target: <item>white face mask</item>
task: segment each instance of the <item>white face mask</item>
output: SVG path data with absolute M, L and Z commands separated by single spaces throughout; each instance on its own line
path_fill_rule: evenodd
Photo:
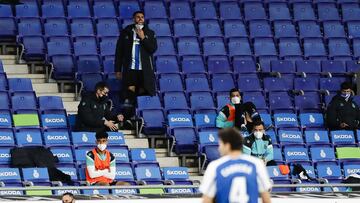
M 261 131 L 256 131 L 252 134 L 254 134 L 255 138 L 260 139 L 263 137 L 263 132 Z
M 234 104 L 240 104 L 240 100 L 241 102 L 240 97 L 235 97 L 237 96 L 231 98 L 231 102 Z
M 141 29 L 145 26 L 141 24 L 137 24 L 135 25 L 136 29 Z
M 106 149 L 107 145 L 105 144 L 98 144 L 97 146 L 100 151 L 104 151 Z

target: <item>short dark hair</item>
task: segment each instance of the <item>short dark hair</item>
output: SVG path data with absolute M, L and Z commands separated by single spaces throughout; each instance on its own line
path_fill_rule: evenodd
M 221 129 L 218 134 L 219 138 L 224 144 L 229 143 L 231 147 L 231 150 L 238 150 L 242 151 L 243 147 L 243 138 L 241 134 L 237 129 L 233 128 L 224 128 L 226 129 Z
M 139 13 L 144 15 L 145 16 L 144 12 L 139 10 L 140 11 L 135 11 L 133 14 L 133 19 L 138 13 L 139 15 Z
M 100 90 L 104 90 L 102 89 L 108 88 L 109 89 L 107 84 L 104 82 L 98 82 L 95 86 L 95 91 Z
M 234 92 L 238 92 L 241 93 L 239 89 L 235 88 L 233 88 L 229 91 L 231 92 L 229 94 L 231 98 L 231 94 Z
M 96 136 L 95 134 L 96 140 L 103 139 L 103 138 L 108 139 L 108 133 L 104 131 L 100 131 L 96 132 Z
M 350 89 L 352 89 L 352 84 L 349 82 L 343 82 L 341 85 L 341 90 Z
M 67 195 L 74 199 L 74 195 L 73 194 L 69 192 L 66 192 L 62 194 L 62 197 L 67 196 Z
M 261 126 L 265 127 L 265 125 L 263 121 L 259 120 L 255 120 L 253 123 L 253 127 L 263 125 Z

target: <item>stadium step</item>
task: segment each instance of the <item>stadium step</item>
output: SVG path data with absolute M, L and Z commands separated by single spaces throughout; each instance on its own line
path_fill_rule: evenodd
M 149 148 L 149 144 L 147 139 L 145 138 L 128 139 L 125 138 L 125 142 L 127 146 L 128 145 L 129 148 Z
M 63 101 L 64 107 L 66 110 L 68 114 L 77 114 L 78 106 L 78 105 L 80 101 Z M 54 95 L 56 95 L 59 93 L 54 93 Z
M 167 157 L 168 153 L 166 148 L 159 148 L 155 149 L 156 151 L 157 158 L 158 157 Z
M 33 86 L 34 84 L 45 83 L 45 75 L 43 74 L 7 74 L 7 78 L 29 78 L 31 79 Z
M 3 60 L 15 60 L 16 59 L 16 55 L 0 55 L 0 59 Z
M 176 157 L 158 157 L 157 155 L 157 160 L 159 163 L 160 167 L 179 167 L 179 159 Z
M 199 169 L 196 167 L 188 167 L 188 171 L 191 176 L 198 175 L 199 173 Z
M 58 87 L 57 83 L 36 83 L 34 84 L 33 82 L 33 88 L 35 92 L 36 90 L 36 93 L 53 93 L 53 95 L 56 95 L 58 92 Z
M 27 65 L 25 64 L 18 65 L 20 64 L 12 65 L 6 65 L 6 64 L 2 67 L 4 67 L 4 71 L 8 74 L 27 74 L 29 73 L 29 69 Z
M 17 64 L 15 60 L 13 59 L 0 59 L 2 60 L 2 64 L 5 65 L 13 65 Z

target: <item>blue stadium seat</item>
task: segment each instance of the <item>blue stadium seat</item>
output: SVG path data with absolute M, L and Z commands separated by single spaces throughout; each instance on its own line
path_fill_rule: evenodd
M 346 39 L 329 39 L 328 44 L 329 51 L 329 55 L 330 57 L 341 56 L 351 56 L 350 46 L 347 41 Z
M 213 3 L 211 2 L 195 2 L 194 9 L 194 17 L 197 19 L 216 19 L 217 17 L 216 9 Z
M 67 7 L 67 11 L 68 17 L 73 18 L 90 17 L 91 15 L 89 6 L 86 0 L 86 3 L 82 2 L 82 3 L 75 2 L 71 2 Z
M 174 19 L 173 28 L 174 36 L 177 37 L 194 37 L 197 35 L 195 27 L 193 21 L 189 19 L 176 19 L 175 21 Z
M 300 113 L 299 118 L 300 116 L 300 121 L 302 129 L 303 128 L 310 128 L 323 127 L 324 125 L 324 119 L 322 114 L 320 113 Z
M 269 21 L 263 20 L 258 20 L 254 21 L 250 21 L 249 24 L 249 33 L 251 38 L 262 37 L 272 37 L 271 27 L 270 26 L 268 22 Z
M 164 114 L 162 110 L 156 109 L 148 109 L 150 110 L 145 110 L 141 111 L 140 115 L 144 120 L 143 133 L 147 135 L 162 134 L 165 132 L 164 124 L 165 122 Z
M 355 144 L 355 136 L 353 131 L 343 130 L 338 130 L 336 131 L 330 131 L 331 140 L 334 145 L 348 145 Z
M 280 148 L 276 146 L 273 148 L 274 158 L 273 160 L 277 162 L 282 163 L 284 162 L 284 158 L 283 157 L 281 148 Z
M 31 79 L 27 78 L 10 78 L 8 79 L 9 87 L 9 91 L 11 92 L 15 92 L 19 91 L 24 92 L 32 92 L 33 90 L 32 86 Z
M 297 35 L 295 27 L 292 23 L 291 21 L 275 21 L 273 25 L 274 27 L 274 34 L 276 38 L 293 37 L 291 38 L 297 37 Z
M 217 114 L 196 114 L 194 115 L 195 121 L 195 127 L 199 128 L 197 129 L 208 128 L 215 128 L 216 126 L 216 120 Z
M 179 56 L 190 55 L 200 55 L 200 49 L 199 44 L 197 38 L 193 37 L 181 37 L 183 38 L 179 38 L 177 44 L 178 52 Z
M 117 19 L 111 18 L 106 18 L 104 19 L 98 19 L 97 22 L 96 27 L 97 35 L 98 37 L 115 36 L 119 36 L 119 31 L 121 27 L 119 25 Z
M 41 7 L 42 13 L 42 17 L 44 18 L 61 17 L 65 17 L 64 7 L 63 4 L 49 3 L 45 3 L 44 1 L 44 3 Z
M 99 18 L 112 18 L 116 16 L 117 16 L 116 10 L 112 1 L 100 1 L 102 2 L 95 1 L 93 7 L 94 17 Z
M 282 174 L 280 171 L 278 166 L 268 166 L 266 167 L 270 178 L 273 180 L 288 180 L 290 176 Z
M 285 92 L 270 92 L 269 95 L 269 104 L 270 108 L 272 111 L 277 110 L 283 112 L 292 112 L 294 107 L 291 99 L 289 95 Z
M 87 148 L 75 149 L 74 151 L 75 155 L 76 163 L 82 165 L 84 165 L 86 162 L 86 156 L 87 152 L 92 150 L 93 149 L 89 147 Z M 79 176 L 81 180 L 85 180 L 85 178 L 81 178 L 81 173 L 79 173 Z M 82 170 L 80 171 L 84 171 L 83 172 L 85 176 L 85 171 Z
M 228 44 L 229 51 L 229 55 L 230 57 L 239 56 L 250 56 L 252 55 L 252 51 L 249 42 L 247 38 L 230 38 Z
M 10 152 L 11 148 L 0 148 L 0 164 L 3 165 L 9 165 L 11 161 L 11 156 Z
M 1 180 L 0 182 L 6 186 L 12 185 L 17 183 L 17 184 L 21 183 L 21 176 L 18 168 L 0 168 L 0 176 Z
M 292 20 L 288 6 L 285 2 L 275 2 L 270 4 L 269 5 L 269 19 L 272 20 Z
M 14 40 L 14 36 L 16 36 L 17 32 L 17 25 L 15 19 L 11 17 L 1 17 L 0 20 L 1 29 L 0 30 L 0 37 L 4 38 L 2 39 Z
M 140 10 L 140 8 L 139 4 L 137 0 L 123 0 L 125 1 L 121 1 L 120 0 L 118 9 L 119 13 L 119 17 L 123 19 L 128 19 L 132 18 L 133 13 L 136 11 Z
M 67 36 L 68 34 L 68 25 L 64 23 L 56 22 L 50 23 L 52 22 L 48 22 L 44 24 L 44 34 L 47 36 Z
M 93 37 L 85 37 L 81 38 L 78 38 L 74 43 L 74 52 L 75 56 L 82 56 L 97 55 L 97 43 L 95 38 Z
M 90 196 L 91 195 L 109 195 L 109 190 L 107 189 L 83 189 L 82 191 L 81 189 L 81 194 Z
M 157 40 L 157 44 L 158 48 L 156 52 L 155 51 L 155 55 L 159 56 L 160 55 L 176 55 L 176 53 L 173 41 L 171 37 L 158 37 Z
M 11 100 L 12 106 L 12 110 L 17 111 L 25 110 L 29 110 L 36 111 L 37 107 L 36 97 L 35 96 L 33 92 L 16 92 L 12 95 Z
M 288 162 L 294 162 L 301 161 L 306 162 L 310 161 L 309 156 L 307 149 L 307 148 L 299 146 L 285 146 L 284 149 L 285 160 Z
M 288 74 L 294 74 L 296 72 L 294 63 L 292 61 L 284 60 L 274 60 L 276 61 L 271 61 L 270 64 L 271 68 L 271 72 L 275 72 L 283 74 L 283 73 Z
M 348 22 L 348 21 L 359 20 L 360 16 L 360 7 L 359 9 L 358 4 L 342 4 L 342 10 L 341 8 L 342 17 L 343 21 Z M 346 6 L 347 5 L 349 6 Z
M 295 78 L 294 81 L 294 90 L 310 91 L 314 92 L 319 90 L 319 79 L 317 78 L 313 78 L 309 77 L 311 78 Z
M 296 114 L 288 113 L 276 113 L 273 115 L 274 119 L 275 127 L 278 128 L 284 128 L 288 127 L 293 128 L 299 127 L 299 125 Z
M 224 36 L 225 38 L 238 37 L 245 37 L 249 36 L 247 34 L 246 27 L 242 21 L 240 20 L 224 20 L 223 24 L 224 28 Z
M 317 178 L 316 175 L 314 167 L 311 165 L 304 165 L 306 164 L 302 165 L 305 170 L 309 176 L 311 178 L 315 179 Z M 295 179 L 301 179 L 298 174 L 294 175 L 296 174 L 292 174 L 292 178 Z M 292 166 L 291 166 L 290 169 L 292 172 L 294 167 Z
M 106 59 L 108 57 L 114 57 L 115 55 L 116 45 L 117 41 L 117 37 L 113 36 L 111 37 L 105 37 L 101 39 L 100 46 L 100 55 Z M 112 68 L 113 70 L 113 67 Z
M 11 7 L 12 6 L 3 4 L 1 5 L 0 6 L 0 16 L 1 18 L 6 17 L 13 17 L 13 12 Z
M 10 147 L 15 145 L 15 141 L 14 136 L 12 129 L 4 128 L 0 128 L 0 137 L 2 141 L 0 144 L 0 146 L 1 146 L 4 147 L 2 146 Z
M 294 3 L 293 6 L 294 20 L 298 21 L 303 20 L 316 20 L 316 18 L 314 10 L 311 3 Z
M 181 64 L 182 68 L 182 72 L 187 75 L 200 73 L 204 73 L 206 72 L 205 67 L 205 65 L 202 57 L 200 56 L 185 56 L 183 57 L 182 58 Z
M 11 115 L 9 111 L 10 110 L 1 110 L 0 113 L 0 127 L 11 128 L 12 126 L 12 122 Z
M 357 73 L 360 69 L 360 64 L 358 63 L 356 62 L 358 61 L 346 61 L 346 66 L 347 72 L 352 73 Z
M 42 146 L 43 144 L 41 131 L 38 129 L 18 129 L 15 133 L 15 137 L 17 141 L 17 146 L 21 147 L 28 146 Z
M 55 79 L 72 79 L 74 78 L 75 66 L 73 57 L 70 55 L 59 55 L 57 56 L 53 56 L 51 57 L 52 65 L 52 77 Z
M 231 89 L 235 87 L 233 78 L 232 77 L 230 74 L 218 74 L 214 75 L 211 81 L 212 83 L 212 91 L 215 92 L 227 92 Z
M 340 22 L 336 21 L 327 21 L 323 23 L 324 36 L 328 38 L 337 38 L 335 37 L 341 38 L 345 38 L 346 36 L 345 31 L 343 26 Z
M 301 112 L 310 112 L 312 111 L 317 112 L 321 110 L 322 104 L 321 105 L 319 94 L 316 92 L 305 92 L 305 94 L 303 95 L 295 96 L 295 105 L 298 111 L 299 110 Z
M 135 164 L 142 164 L 140 163 L 147 164 L 145 163 L 153 164 L 157 165 L 156 158 L 156 156 L 155 149 L 136 148 L 135 148 L 134 148 L 130 150 L 130 154 L 132 162 Z
M 22 19 L 18 25 L 18 33 L 20 37 L 25 36 L 41 36 L 42 34 L 42 26 L 40 20 L 36 18 L 25 18 L 27 19 Z
M 96 145 L 95 133 L 93 132 L 72 132 L 71 134 L 73 145 L 75 148 L 78 147 L 92 147 Z
M 256 56 L 261 56 L 266 55 L 264 56 L 271 55 L 277 55 L 277 53 L 274 42 L 272 38 L 255 38 L 254 41 L 253 46 L 254 44 L 254 52 Z
M 29 17 L 39 17 L 39 11 L 37 5 L 25 4 L 15 5 L 16 12 L 16 16 L 20 18 L 21 16 L 22 18 Z
M 230 63 L 228 59 L 228 57 L 224 56 L 210 56 L 207 61 L 208 69 L 208 73 L 210 74 L 227 73 L 232 73 Z
M 296 38 L 281 38 L 279 41 L 279 55 L 280 57 L 293 56 L 302 56 L 302 53 L 301 48 L 299 42 Z
M 227 94 L 217 94 L 216 99 L 217 106 L 217 110 L 219 110 L 225 106 L 227 104 L 228 104 L 230 100 L 230 96 Z
M 170 180 L 174 182 L 174 184 L 179 184 L 188 185 L 188 184 L 192 185 L 192 181 L 189 180 L 189 176 L 188 169 L 187 167 L 166 167 L 162 168 L 162 175 L 164 180 Z M 168 190 L 170 193 L 175 191 Z M 190 193 L 192 193 L 194 191 L 191 189 Z
M 22 57 L 26 60 L 43 60 L 45 59 L 46 49 L 46 45 L 42 36 L 24 36 L 20 38 L 19 39 L 19 43 L 23 44 L 24 45 L 24 49 L 22 53 Z
M 182 81 L 179 75 L 177 74 L 165 74 L 167 75 L 162 75 L 160 79 L 159 80 L 160 91 L 162 92 L 177 91 L 183 91 L 184 89 L 182 83 Z
M 270 65 L 271 61 L 278 60 L 279 60 L 278 56 L 276 55 L 265 55 L 263 56 L 259 56 L 258 59 L 259 70 L 260 68 L 262 72 L 270 72 Z M 260 47 L 259 48 L 260 50 Z
M 244 4 L 244 16 L 246 20 L 252 20 L 267 19 L 267 16 L 264 8 L 262 4 L 263 3 L 255 2 L 247 2 L 245 3 Z
M 149 28 L 153 30 L 156 34 L 156 36 L 172 36 L 170 27 L 168 22 L 167 19 L 153 19 L 149 20 Z
M 305 139 L 308 145 L 326 144 L 330 144 L 328 133 L 327 131 L 323 130 L 306 130 L 305 133 Z
M 304 39 L 303 45 L 304 49 L 304 55 L 305 57 L 318 56 L 325 56 L 327 55 L 326 51 L 325 46 L 322 39 Z
M 319 61 L 313 60 L 299 60 L 295 62 L 296 68 L 298 73 L 300 73 L 304 76 L 311 75 L 319 76 L 321 72 L 321 66 Z M 316 89 L 318 89 L 317 87 Z
M 224 43 L 222 38 L 218 37 L 214 37 L 212 38 L 204 38 L 202 45 L 203 49 L 203 52 L 204 56 L 219 55 L 227 55 Z
M 123 148 L 121 147 L 109 146 L 109 151 L 111 151 L 111 152 L 114 156 L 116 160 L 116 163 L 129 163 L 129 158 L 128 149 Z
M 47 129 L 47 130 L 43 132 L 43 136 L 45 145 L 48 146 L 70 146 L 70 138 L 69 133 L 67 130 L 63 129 Z
M 242 18 L 241 12 L 239 7 L 237 3 L 238 2 L 220 2 L 219 5 L 219 15 L 220 19 L 225 20 L 232 19 L 237 20 Z
M 320 30 L 320 26 L 314 21 L 300 21 L 299 23 L 298 21 L 299 36 L 300 38 L 321 37 L 322 35 Z
M 267 91 L 289 91 L 287 90 L 291 89 L 284 78 L 267 77 L 263 79 L 264 86 L 264 90 Z
M 157 184 L 157 182 L 161 182 L 162 179 L 161 176 L 160 168 L 156 166 L 150 166 L 143 165 L 136 167 L 134 171 L 137 180 L 141 180 L 147 182 L 151 182 L 155 181 Z
M 169 10 L 170 18 L 173 19 L 192 19 L 192 14 L 190 6 L 188 2 L 174 1 L 172 2 L 170 2 Z
M 347 177 L 352 174 L 356 174 L 360 172 L 360 164 L 356 163 L 351 163 L 352 162 L 348 163 L 344 163 L 343 165 L 344 173 L 344 177 Z
M 259 80 L 257 76 L 255 75 L 240 75 L 238 79 L 238 87 L 242 92 L 257 91 L 262 91 L 261 85 Z
M 188 111 L 189 109 L 185 95 L 181 92 L 166 92 L 164 96 L 164 107 L 166 111 L 173 110 L 175 110 Z
M 51 150 L 52 154 L 57 157 L 59 161 L 58 164 L 73 164 L 74 161 L 73 156 L 72 149 L 68 147 L 52 147 Z
M 119 181 L 125 181 L 130 182 L 134 181 L 133 170 L 130 164 L 117 164 L 116 169 L 116 174 L 115 179 Z
M 287 144 L 302 144 L 304 143 L 301 131 L 291 130 L 279 130 L 278 134 L 279 136 L 279 141 L 283 146 Z
M 262 92 L 245 92 L 243 98 L 244 102 L 245 102 L 249 101 L 254 103 L 258 110 L 263 110 L 268 111 L 268 106 L 265 100 L 265 98 Z
M 312 146 L 310 149 L 311 157 L 313 162 L 324 161 L 335 161 L 335 155 L 334 148 L 330 147 L 320 146 Z
M 71 34 L 75 37 L 84 36 L 94 36 L 94 28 L 91 20 L 89 19 L 74 19 L 70 25 L 71 30 Z
M 190 78 L 186 78 L 185 80 L 186 88 L 186 92 L 188 93 L 193 92 L 210 91 L 210 87 L 207 78 L 202 78 L 192 77 Z
M 39 98 L 38 96 L 39 105 L 39 109 L 42 110 L 63 110 L 64 108 L 62 100 L 62 98 L 58 96 L 40 96 Z
M 360 39 L 354 39 L 352 43 L 353 51 L 353 56 L 358 58 L 359 56 L 360 58 Z
M 328 60 L 329 61 L 322 61 L 321 64 L 322 68 L 322 72 L 333 74 L 345 74 L 346 72 L 346 70 L 345 63 L 341 61 L 331 60 L 332 61 Z
M 72 53 L 72 42 L 71 42 L 69 37 L 50 37 L 48 42 L 47 43 L 48 57 L 50 57 L 56 55 L 71 55 Z
M 199 20 L 199 26 L 198 24 L 199 30 L 199 37 L 222 37 L 223 35 L 221 31 L 220 26 L 217 20 Z
M 338 10 L 336 7 L 336 5 L 332 3 L 318 3 L 317 5 L 319 20 L 323 21 L 334 20 L 339 20 L 341 19 L 339 15 Z
M 172 130 L 173 141 L 174 139 L 175 143 L 175 146 L 172 148 L 175 153 L 179 155 L 182 154 L 192 154 L 196 152 L 197 151 L 197 147 L 196 143 L 197 143 L 196 133 L 194 129 L 192 128 L 176 128 Z
M 358 21 L 349 21 L 351 22 L 347 22 L 347 24 L 348 38 L 352 39 L 356 38 L 360 38 L 360 22 Z
M 167 17 L 166 9 L 162 1 L 148 1 L 144 2 L 144 11 L 146 14 L 146 18 L 150 18 L 148 19 L 155 18 L 167 18 Z
M 215 108 L 214 102 L 211 93 L 207 92 L 192 92 L 190 98 L 190 105 L 192 110 L 198 112 L 214 112 Z
M 318 172 L 318 176 L 319 178 L 334 179 L 340 179 L 343 177 L 341 173 L 341 169 L 339 165 L 335 162 L 320 162 L 316 164 L 317 172 Z
M 138 97 L 137 98 L 137 105 L 138 105 L 137 109 L 141 111 L 141 110 L 158 109 L 162 109 L 160 100 L 158 96 L 140 96 Z
M 243 59 L 239 57 L 234 57 L 232 62 L 233 64 L 234 73 L 240 73 L 238 74 L 247 73 L 256 73 L 257 71 L 257 67 L 256 62 L 252 59 Z
M 205 148 L 213 145 L 218 146 L 218 135 L 216 131 L 202 131 L 198 133 L 199 139 L 199 153 L 200 153 L 204 152 Z
M 72 181 L 78 181 L 78 177 L 76 168 L 70 167 L 59 167 L 58 169 L 64 173 L 70 176 Z
M 345 81 L 343 80 L 345 79 L 339 78 L 333 77 L 335 78 L 320 78 L 320 90 L 327 90 L 331 92 L 335 92 L 339 90 L 340 88 L 340 84 Z

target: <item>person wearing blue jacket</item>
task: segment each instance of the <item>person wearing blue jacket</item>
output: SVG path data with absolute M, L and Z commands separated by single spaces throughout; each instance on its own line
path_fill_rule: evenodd
M 266 165 L 268 166 L 272 165 L 276 165 L 274 161 L 273 160 L 273 150 L 272 141 L 270 137 L 271 136 L 266 135 L 265 132 L 264 123 L 261 121 L 255 121 L 253 124 L 253 128 L 252 132 L 249 136 L 244 138 L 244 140 L 243 153 L 257 157 L 263 160 Z

